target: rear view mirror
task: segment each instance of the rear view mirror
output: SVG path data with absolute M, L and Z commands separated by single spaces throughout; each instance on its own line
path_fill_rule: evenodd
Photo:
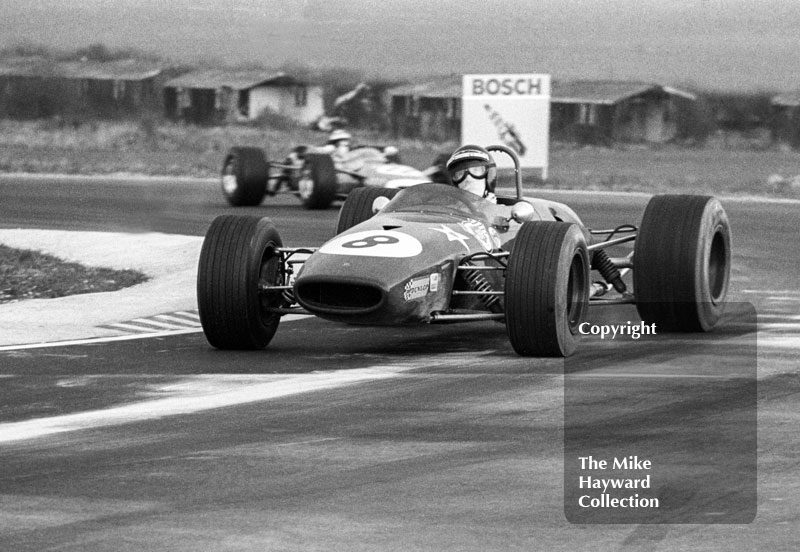
M 535 219 L 535 211 L 532 205 L 525 201 L 520 201 L 512 206 L 511 214 L 511 218 L 515 221 L 521 224 Z
M 382 210 L 390 201 L 390 199 L 384 196 L 379 196 L 373 201 L 372 208 L 372 213 L 375 214 Z

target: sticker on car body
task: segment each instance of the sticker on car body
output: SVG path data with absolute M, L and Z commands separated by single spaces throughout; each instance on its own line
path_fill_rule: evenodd
M 403 296 L 406 302 L 421 298 L 427 295 L 430 287 L 430 276 L 413 278 L 405 284 Z
M 431 293 L 437 292 L 439 288 L 440 277 L 440 273 L 432 273 L 430 276 L 430 286 L 429 288 Z
M 486 226 L 478 220 L 471 219 L 458 223 L 464 230 L 468 232 L 483 246 L 486 251 L 490 251 L 494 248 L 494 244 L 492 238 L 487 230 Z
M 411 235 L 392 230 L 369 230 L 364 231 L 341 235 L 324 244 L 318 251 L 322 253 L 337 255 L 377 257 L 404 258 L 418 256 L 422 251 L 422 243 Z
M 444 224 L 440 224 L 440 228 L 431 228 L 431 230 L 441 233 L 447 237 L 448 241 L 456 241 L 462 244 L 468 253 L 470 248 L 466 241 L 471 237 L 457 232 Z

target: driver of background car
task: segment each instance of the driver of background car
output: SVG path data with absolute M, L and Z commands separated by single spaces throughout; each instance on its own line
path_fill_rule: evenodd
M 352 135 L 348 132 L 342 129 L 337 129 L 330 134 L 326 145 L 324 149 L 335 159 L 340 160 L 347 160 L 350 156 L 350 148 L 352 139 Z
M 475 145 L 462 145 L 453 152 L 446 164 L 446 169 L 454 186 L 478 196 L 492 203 L 496 203 L 496 197 L 494 193 L 497 179 L 496 162 L 485 148 Z

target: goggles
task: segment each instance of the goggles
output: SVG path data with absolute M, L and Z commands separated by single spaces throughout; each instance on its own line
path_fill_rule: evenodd
M 458 169 L 451 172 L 451 179 L 454 184 L 458 184 L 465 180 L 468 174 L 469 175 L 477 179 L 483 179 L 487 177 L 490 167 L 483 165 L 478 165 L 466 168 Z

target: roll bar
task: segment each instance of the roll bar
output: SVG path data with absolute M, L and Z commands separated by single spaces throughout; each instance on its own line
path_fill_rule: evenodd
M 517 198 L 519 200 L 523 200 L 522 181 L 519 159 L 515 151 L 503 145 L 491 145 L 485 148 L 488 151 L 499 151 L 507 154 L 512 160 L 514 164 L 515 178 Z

